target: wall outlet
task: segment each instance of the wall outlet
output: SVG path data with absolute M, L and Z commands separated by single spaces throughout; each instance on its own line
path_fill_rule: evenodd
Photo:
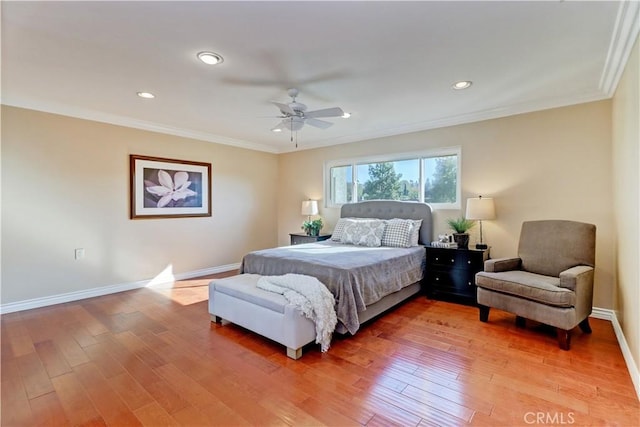
M 85 256 L 85 249 L 83 248 L 76 248 L 74 251 L 75 260 L 79 260 L 84 258 Z

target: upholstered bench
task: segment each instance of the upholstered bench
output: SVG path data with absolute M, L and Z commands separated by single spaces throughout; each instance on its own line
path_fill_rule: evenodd
M 302 314 L 281 295 L 263 290 L 256 286 L 260 275 L 252 274 L 242 274 L 225 278 L 212 280 L 209 285 L 209 311 L 212 322 L 221 323 L 223 319 L 243 327 L 281 344 L 287 348 L 287 356 L 293 359 L 299 359 L 302 354 L 302 347 L 311 342 L 315 341 L 316 335 L 314 323 Z

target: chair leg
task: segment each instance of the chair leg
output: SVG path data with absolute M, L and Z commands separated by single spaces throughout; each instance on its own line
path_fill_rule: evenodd
M 526 326 L 526 320 L 525 318 L 520 316 L 516 316 L 516 326 L 519 328 L 525 328 Z
M 559 328 L 556 328 L 557 337 L 559 346 L 562 349 L 568 351 L 570 348 L 570 337 L 571 339 L 570 331 Z
M 479 318 L 481 322 L 488 322 L 490 307 L 482 305 L 478 305 L 479 309 Z
M 583 333 L 589 334 L 593 332 L 592 331 L 588 320 L 589 318 L 588 317 L 579 323 L 579 325 L 580 329 L 584 332 Z

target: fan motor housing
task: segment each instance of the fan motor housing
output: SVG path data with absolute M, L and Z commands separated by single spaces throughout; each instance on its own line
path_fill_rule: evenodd
M 289 107 L 293 110 L 297 112 L 303 112 L 307 110 L 307 106 L 304 104 L 296 102 L 293 102 L 289 104 Z

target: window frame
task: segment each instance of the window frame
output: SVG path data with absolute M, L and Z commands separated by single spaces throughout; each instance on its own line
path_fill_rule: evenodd
M 456 201 L 452 203 L 427 203 L 435 210 L 457 210 L 461 209 L 461 202 L 462 196 L 461 192 L 462 170 L 462 150 L 460 146 L 453 147 L 444 147 L 412 152 L 388 154 L 381 155 L 330 160 L 325 162 L 323 170 L 324 175 L 323 180 L 325 199 L 325 207 L 332 208 L 340 208 L 344 203 L 335 203 L 332 197 L 331 178 L 331 169 L 337 167 L 346 167 L 351 166 L 351 174 L 352 186 L 351 190 L 352 200 L 346 203 L 354 203 L 359 202 L 357 191 L 357 171 L 358 165 L 376 163 L 393 162 L 419 159 L 419 177 L 420 183 L 419 202 L 424 203 L 424 188 L 425 184 L 424 167 L 424 159 L 429 158 L 450 156 L 455 155 L 457 159 L 456 181 Z

